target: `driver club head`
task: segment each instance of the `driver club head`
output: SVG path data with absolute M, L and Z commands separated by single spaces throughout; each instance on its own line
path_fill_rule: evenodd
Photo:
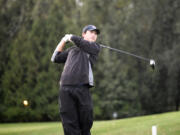
M 151 59 L 150 60 L 150 65 L 153 70 L 155 69 L 155 60 Z

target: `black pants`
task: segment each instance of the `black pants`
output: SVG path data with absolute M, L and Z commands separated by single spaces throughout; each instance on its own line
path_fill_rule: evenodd
M 90 130 L 92 126 L 93 122 L 93 108 L 91 96 L 89 90 L 90 89 L 86 86 L 61 86 L 60 89 L 59 97 L 60 113 L 61 118 L 65 135 L 91 135 Z

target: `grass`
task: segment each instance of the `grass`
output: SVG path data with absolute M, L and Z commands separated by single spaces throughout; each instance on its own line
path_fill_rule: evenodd
M 105 121 L 95 121 L 93 127 L 91 131 L 93 135 L 151 135 L 151 129 L 153 125 L 157 125 L 157 131 L 158 131 L 157 135 L 180 135 L 180 112 L 172 112 L 170 113 L 166 113 L 162 114 L 145 116 L 139 117 L 129 118 L 117 120 Z M 0 135 L 63 135 L 63 131 L 62 126 L 60 122 L 44 122 L 42 123 L 20 123 L 4 124 L 0 124 Z

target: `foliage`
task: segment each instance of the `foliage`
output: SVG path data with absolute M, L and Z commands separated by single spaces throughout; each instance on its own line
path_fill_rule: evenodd
M 58 65 L 51 63 L 50 58 L 56 46 L 65 33 L 70 33 L 81 36 L 81 31 L 84 26 L 88 24 L 93 24 L 101 29 L 101 34 L 98 38 L 98 42 L 116 48 L 131 52 L 146 57 L 155 59 L 157 66 L 155 71 L 150 70 L 149 63 L 144 62 L 123 54 L 117 54 L 106 49 L 102 49 L 97 63 L 94 70 L 95 81 L 96 87 L 91 90 L 94 102 L 94 119 L 112 119 L 112 115 L 115 111 L 120 118 L 178 110 L 180 105 L 180 87 L 179 83 L 180 79 L 180 61 L 179 57 L 180 49 L 179 45 L 180 37 L 180 19 L 179 15 L 180 9 L 180 1 L 176 0 L 150 0 L 146 1 L 140 0 L 108 0 L 104 1 L 94 0 L 28 0 L 12 0 L 14 1 L 1 0 L 0 3 L 0 92 L 0 118 L 1 122 L 24 121 L 46 121 L 59 120 L 58 98 L 59 86 L 59 77 L 63 68 L 63 64 Z M 29 101 L 29 107 L 24 107 L 22 103 L 25 98 Z M 73 44 L 68 44 L 67 47 L 71 46 Z
M 170 112 L 172 113 L 167 113 L 156 115 L 152 115 L 140 117 L 129 118 L 116 120 L 102 121 L 95 121 L 93 125 L 93 127 L 91 131 L 93 135 L 117 135 L 121 134 L 126 135 L 151 135 L 151 129 L 153 125 L 157 126 L 157 134 L 160 135 L 179 135 L 180 131 L 179 132 L 179 127 L 180 119 L 179 121 L 180 113 L 180 112 Z M 0 135 L 20 135 L 24 134 L 29 135 L 42 135 L 40 134 L 46 135 L 50 135 L 54 134 L 63 135 L 63 131 L 62 124 L 55 122 L 43 122 L 39 123 L 35 122 L 37 123 L 18 123 L 4 124 L 0 124 Z

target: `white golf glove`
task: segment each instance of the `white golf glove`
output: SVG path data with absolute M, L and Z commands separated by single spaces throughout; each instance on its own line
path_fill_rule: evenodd
M 70 41 L 71 43 L 71 40 L 72 34 L 67 34 L 61 39 L 65 42 L 66 42 Z

